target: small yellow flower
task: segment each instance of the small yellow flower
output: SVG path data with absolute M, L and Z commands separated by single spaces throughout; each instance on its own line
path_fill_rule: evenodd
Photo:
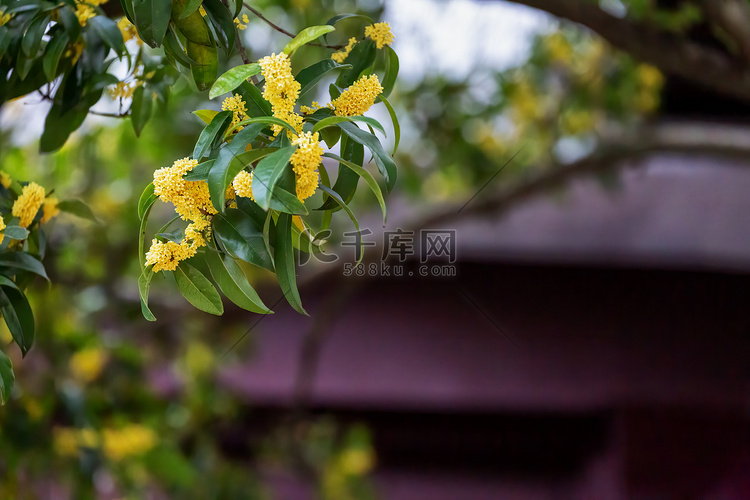
M 222 111 L 233 111 L 233 119 L 230 125 L 231 128 L 244 119 L 245 119 L 247 110 L 246 105 L 240 94 L 234 94 L 234 96 L 227 97 L 222 104 Z
M 132 424 L 119 429 L 104 429 L 102 433 L 102 448 L 105 455 L 112 461 L 121 461 L 129 457 L 141 455 L 154 447 L 158 442 L 157 434 L 151 429 L 142 425 Z
M 7 189 L 8 188 L 9 188 L 12 182 L 11 178 L 10 177 L 6 172 L 2 171 L 0 171 L 0 184 Z
M 0 216 L 0 231 L 4 231 L 6 225 L 2 216 L 1 214 Z M 4 239 L 5 236 L 3 232 L 1 235 L 0 233 L 0 243 L 2 243 Z
M 45 196 L 45 189 L 34 182 L 32 182 L 23 187 L 22 193 L 14 203 L 12 210 L 12 215 L 19 218 L 19 225 L 25 228 L 29 226 L 33 221 L 37 213 L 44 202 Z
M 296 179 L 296 190 L 298 198 L 303 201 L 313 195 L 318 187 L 319 179 L 318 167 L 321 162 L 321 158 L 324 151 L 319 142 L 319 133 L 304 132 L 292 141 L 292 145 L 299 146 L 290 159 Z
M 293 78 L 290 60 L 287 55 L 282 53 L 264 57 L 259 62 L 265 82 L 263 97 L 271 104 L 274 117 L 284 120 L 293 126 L 298 133 L 302 131 L 303 120 L 301 116 L 294 112 L 294 107 L 299 96 L 301 85 Z M 275 136 L 282 130 L 282 126 L 273 124 L 272 128 Z
M 124 40 L 126 42 L 130 40 L 136 40 L 138 45 L 142 45 L 143 44 L 142 40 L 138 37 L 137 30 L 133 24 L 126 17 L 122 17 L 117 23 L 117 25 L 121 32 Z
M 85 383 L 89 383 L 97 379 L 100 375 L 107 361 L 107 355 L 101 348 L 96 347 L 92 348 L 87 348 L 74 353 L 69 362 L 69 367 L 74 378 L 79 381 Z
M 5 14 L 3 8 L 3 11 L 0 11 L 0 26 L 2 26 L 6 24 L 11 19 L 12 15 L 10 14 Z
M 53 218 L 60 214 L 60 210 L 58 207 L 59 202 L 57 198 L 53 197 L 47 197 L 44 203 L 43 208 L 43 216 L 40 222 L 45 223 L 49 222 Z
M 232 185 L 237 196 L 248 198 L 255 201 L 252 191 L 252 187 L 253 173 L 249 172 L 243 170 L 239 172 L 232 182 Z
M 78 2 L 76 5 L 76 16 L 81 26 L 86 26 L 87 20 L 96 16 L 96 12 L 93 7 L 89 4 L 82 2 Z
M 352 116 L 363 115 L 373 105 L 375 100 L 383 90 L 377 75 L 373 75 L 367 76 L 363 76 L 342 93 L 338 98 L 331 102 L 337 116 Z
M 375 41 L 377 49 L 380 49 L 387 45 L 393 44 L 394 36 L 388 23 L 382 22 L 365 27 L 365 36 Z
M 239 30 L 241 31 L 246 29 L 249 22 L 249 17 L 245 14 L 244 14 L 241 22 L 238 18 L 234 18 L 234 22 Z
M 346 59 L 356 43 L 357 43 L 357 39 L 353 37 L 349 39 L 348 44 L 344 49 L 331 55 L 331 59 L 340 64 Z

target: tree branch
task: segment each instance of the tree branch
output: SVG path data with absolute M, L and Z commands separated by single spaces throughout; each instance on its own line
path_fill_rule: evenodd
M 243 6 L 249 10 L 257 17 L 263 21 L 275 30 L 293 39 L 296 36 L 294 34 L 280 27 L 264 16 L 256 9 L 252 7 L 247 3 L 243 3 Z M 341 45 L 328 45 L 317 43 L 308 43 L 308 45 L 317 46 L 337 50 L 344 47 Z
M 582 25 L 594 31 L 614 46 L 631 54 L 638 59 L 657 67 L 666 73 L 682 77 L 729 96 L 750 102 L 750 68 L 719 50 L 705 46 L 674 34 L 663 31 L 649 24 L 616 17 L 602 10 L 594 3 L 578 0 L 506 0 L 538 9 Z

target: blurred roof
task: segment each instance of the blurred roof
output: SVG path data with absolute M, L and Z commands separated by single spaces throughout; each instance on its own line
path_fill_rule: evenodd
M 573 179 L 565 188 L 553 193 L 544 192 L 516 204 L 496 216 L 457 218 L 455 224 L 445 224 L 457 229 L 457 252 L 460 261 L 502 261 L 547 264 L 594 265 L 696 270 L 700 269 L 743 273 L 750 271 L 750 162 L 706 155 L 657 154 L 628 164 L 620 173 L 615 185 L 606 187 L 602 181 L 592 176 Z

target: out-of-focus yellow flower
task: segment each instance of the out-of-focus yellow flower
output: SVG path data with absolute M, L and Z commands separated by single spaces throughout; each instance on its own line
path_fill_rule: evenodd
M 53 430 L 53 448 L 57 454 L 66 457 L 73 457 L 77 455 L 78 451 L 78 438 L 76 429 L 71 428 L 55 427 Z
M 96 12 L 93 7 L 89 4 L 84 2 L 76 2 L 76 11 L 75 13 L 81 26 L 86 26 L 87 20 L 92 18 L 96 16 Z
M 82 41 L 77 41 L 69 46 L 64 55 L 72 59 L 72 64 L 75 65 L 80 57 L 83 51 L 84 45 Z
M 32 182 L 23 187 L 22 193 L 14 203 L 12 210 L 12 215 L 19 218 L 19 225 L 25 228 L 30 225 L 44 202 L 45 196 L 45 189 L 36 183 Z
M 121 461 L 127 458 L 140 455 L 150 450 L 159 442 L 156 433 L 151 429 L 142 425 L 132 424 L 119 429 L 105 429 L 102 433 L 102 448 L 105 455 L 112 461 Z
M 80 350 L 73 354 L 69 361 L 69 367 L 74 378 L 80 382 L 89 383 L 93 381 L 99 377 L 107 361 L 108 357 L 104 350 L 98 347 L 92 347 Z
M 340 457 L 340 462 L 342 470 L 345 472 L 352 475 L 363 475 L 372 470 L 375 464 L 375 456 L 371 449 L 355 449 L 351 448 L 343 451 Z
M 132 98 L 134 92 L 138 87 L 143 85 L 145 83 L 141 80 L 137 80 L 133 82 L 119 82 L 113 87 L 108 90 L 112 99 L 119 99 L 117 98 L 125 99 Z
M 4 231 L 6 225 L 2 216 L 1 214 L 0 216 L 0 231 Z M 5 236 L 3 232 L 1 235 L 0 233 L 0 243 L 2 243 L 4 239 Z
M 124 40 L 126 42 L 130 40 L 136 40 L 139 46 L 143 44 L 142 40 L 138 37 L 137 30 L 133 24 L 126 17 L 122 17 L 117 23 L 117 25 L 120 30 Z
M 375 41 L 377 49 L 381 49 L 386 45 L 392 44 L 395 39 L 389 24 L 385 22 L 381 22 L 369 26 L 365 28 L 365 36 Z
M 11 178 L 10 177 L 6 172 L 2 171 L 0 171 L 0 184 L 7 189 L 8 188 L 9 188 L 12 182 Z
M 9 22 L 12 16 L 9 14 L 4 13 L 5 9 L 1 10 L 0 11 L 0 26 L 2 26 Z
M 561 63 L 567 65 L 572 61 L 573 55 L 573 49 L 567 38 L 561 32 L 556 32 L 543 38 L 543 45 L 551 61 Z
M 47 197 L 44 202 L 43 207 L 43 216 L 40 222 L 45 223 L 49 222 L 53 218 L 60 214 L 60 209 L 58 208 L 59 200 L 54 197 Z
M 186 369 L 191 375 L 200 377 L 205 375 L 211 371 L 215 364 L 215 357 L 210 348 L 203 343 L 199 342 L 192 342 L 188 344 L 184 360 Z

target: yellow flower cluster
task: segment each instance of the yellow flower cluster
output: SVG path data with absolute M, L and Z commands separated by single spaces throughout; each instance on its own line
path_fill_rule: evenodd
M 302 129 L 302 117 L 293 111 L 294 106 L 299 96 L 301 85 L 293 78 L 290 60 L 286 54 L 280 53 L 277 55 L 273 54 L 260 59 L 259 62 L 265 82 L 263 93 L 264 99 L 271 103 L 274 117 L 281 119 L 291 124 L 299 133 Z M 279 125 L 271 125 L 275 136 L 284 128 Z
M 36 183 L 32 182 L 23 187 L 22 193 L 14 203 L 12 209 L 12 215 L 19 218 L 19 225 L 25 228 L 29 226 L 33 221 L 35 217 L 45 200 L 45 189 Z
M 81 448 L 94 449 L 101 448 L 105 455 L 112 461 L 121 461 L 129 457 L 141 455 L 156 446 L 158 442 L 158 435 L 151 429 L 141 425 L 131 424 L 119 429 L 104 429 L 100 434 L 90 428 L 79 429 L 59 427 L 53 429 L 53 445 L 57 453 L 62 456 L 69 457 L 76 456 Z
M 248 18 L 247 14 L 243 14 L 241 22 L 238 18 L 234 18 L 234 22 L 239 30 L 241 31 L 246 29 L 249 22 L 249 18 Z
M 638 89 L 635 99 L 636 108 L 643 113 L 648 113 L 657 109 L 660 103 L 660 91 L 664 82 L 664 78 L 661 72 L 653 66 L 642 64 L 637 67 L 636 74 Z
M 107 360 L 107 355 L 101 348 L 95 347 L 90 348 L 86 348 L 76 352 L 69 360 L 69 367 L 74 378 L 79 381 L 86 383 L 94 381 L 101 373 Z
M 376 48 L 381 49 L 386 45 L 390 45 L 394 40 L 394 36 L 391 31 L 389 24 L 385 22 L 380 22 L 366 27 L 365 32 L 365 36 L 371 39 L 376 43 Z
M 172 167 L 165 167 L 156 171 L 154 175 L 154 192 L 162 201 L 173 204 L 176 211 L 183 220 L 192 221 L 185 230 L 185 235 L 181 243 L 163 242 L 153 239 L 152 244 L 146 255 L 146 265 L 153 265 L 153 271 L 157 272 L 162 270 L 173 271 L 181 261 L 185 260 L 195 255 L 198 249 L 206 243 L 202 233 L 211 223 L 205 216 L 216 214 L 216 210 L 211 203 L 207 181 L 186 181 L 182 178 L 184 174 L 191 170 L 198 164 L 197 160 L 184 158 L 173 163 Z
M 340 64 L 346 59 L 356 43 L 357 43 L 357 39 L 353 37 L 349 39 L 348 44 L 344 49 L 331 55 L 331 59 Z
M 10 177 L 6 172 L 2 171 L 0 171 L 0 184 L 7 189 L 8 188 L 9 188 L 12 182 L 11 178 Z
M 136 40 L 138 45 L 142 45 L 142 40 L 138 37 L 137 30 L 133 24 L 126 17 L 122 17 L 117 23 L 117 25 L 120 30 L 124 40 L 126 42 L 130 40 Z
M 2 216 L 1 214 L 0 216 L 0 231 L 4 231 L 6 225 Z M 4 233 L 0 233 L 0 243 L 2 243 L 4 239 Z
M 13 15 L 4 13 L 4 9 L 0 14 L 0 26 L 1 26 L 5 25 L 11 18 L 12 16 Z
M 44 202 L 43 209 L 43 214 L 42 218 L 40 222 L 45 223 L 49 222 L 53 218 L 60 214 L 60 210 L 58 207 L 59 202 L 57 198 L 53 197 L 47 197 Z
M 318 187 L 319 175 L 317 169 L 321 162 L 321 158 L 324 151 L 319 142 L 319 133 L 303 132 L 291 142 L 298 148 L 291 157 L 290 161 L 295 172 L 297 197 L 303 201 L 313 195 Z
M 233 180 L 232 185 L 237 196 L 248 198 L 255 201 L 252 191 L 252 187 L 253 173 L 242 170 L 237 175 Z
M 246 117 L 246 104 L 239 94 L 236 94 L 225 99 L 222 104 L 222 111 L 233 111 L 233 118 L 230 127 L 234 126 Z
M 175 207 L 176 212 L 180 215 L 183 220 L 196 221 L 203 219 L 202 215 L 211 215 L 217 213 L 211 202 L 207 181 L 184 181 L 183 176 L 197 165 L 199 161 L 188 158 L 184 158 L 174 162 L 172 166 L 162 168 L 154 172 L 154 192 L 164 203 L 172 203 Z
M 313 101 L 310 107 L 304 105 L 300 107 L 301 112 L 306 115 L 314 113 L 314 112 L 323 107 L 323 106 L 318 103 L 317 101 Z
M 157 434 L 151 429 L 141 425 L 131 424 L 119 429 L 104 429 L 102 433 L 102 448 L 105 454 L 110 460 L 117 461 L 121 461 L 129 457 L 141 455 L 156 446 L 158 439 Z
M 363 76 L 342 93 L 338 98 L 332 101 L 331 105 L 334 109 L 337 116 L 352 116 L 363 115 L 373 105 L 375 100 L 383 90 L 377 75 L 373 75 L 368 76 Z
M 122 98 L 123 99 L 131 98 L 136 88 L 143 85 L 144 82 L 140 80 L 133 82 L 118 82 L 114 87 L 109 90 L 110 96 L 114 99 Z

